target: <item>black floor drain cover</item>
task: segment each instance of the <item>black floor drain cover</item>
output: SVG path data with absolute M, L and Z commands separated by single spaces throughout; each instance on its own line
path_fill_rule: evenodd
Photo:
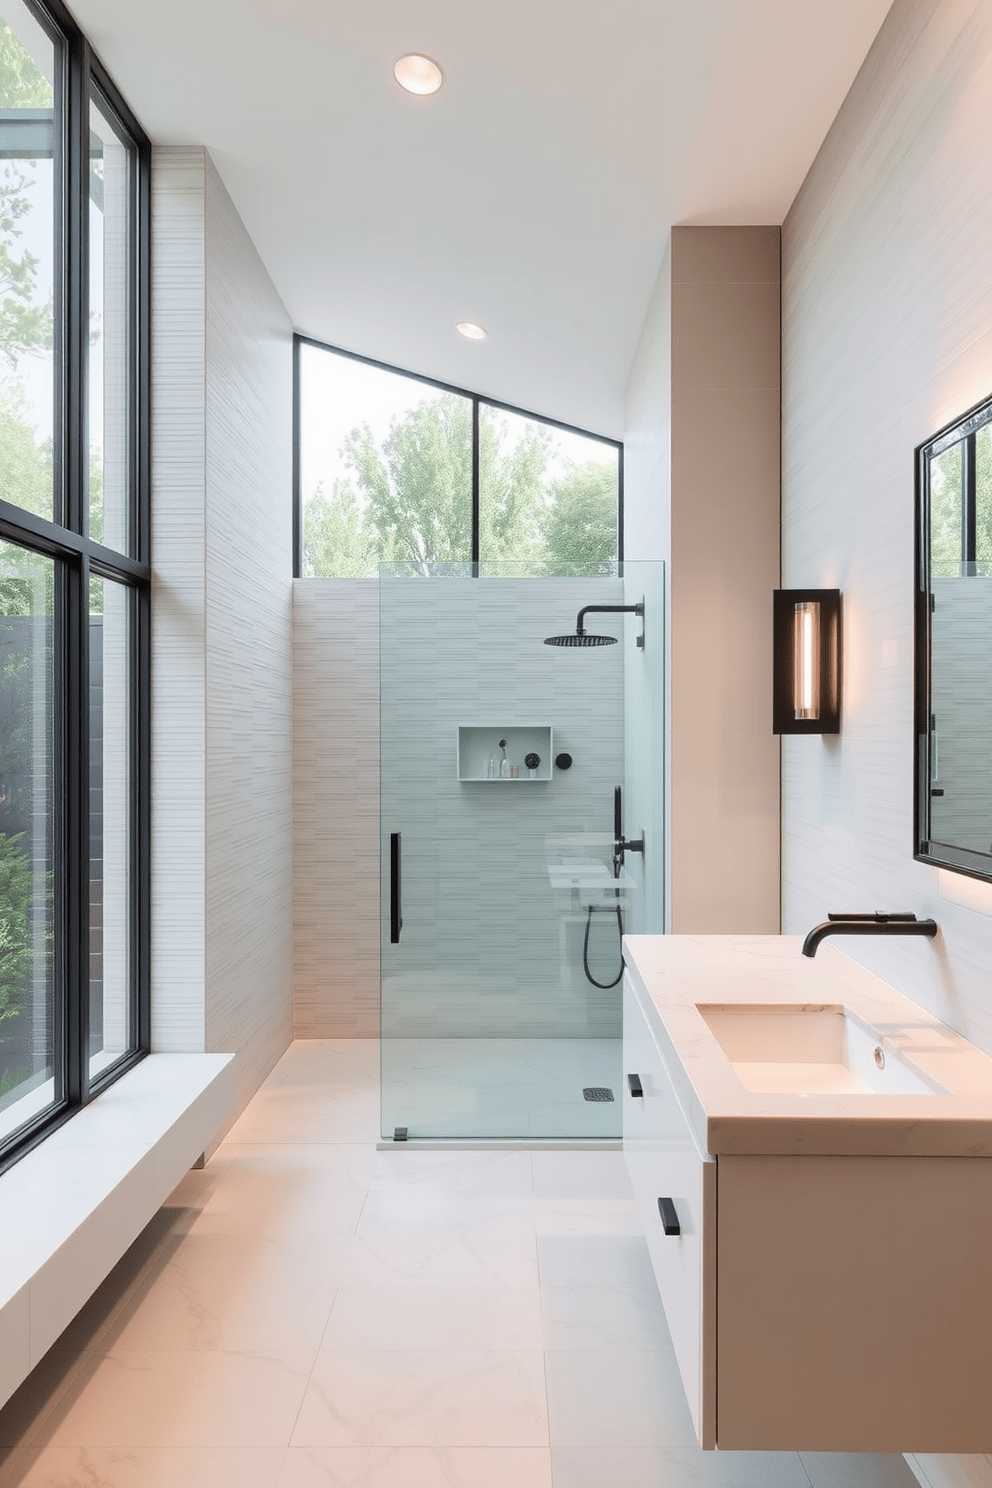
M 584 1100 L 590 1102 L 610 1102 L 614 1101 L 614 1096 L 612 1090 L 607 1087 L 584 1087 L 583 1092 Z

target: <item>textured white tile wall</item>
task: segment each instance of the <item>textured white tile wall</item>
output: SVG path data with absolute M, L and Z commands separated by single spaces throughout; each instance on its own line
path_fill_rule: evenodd
M 155 1048 L 236 1052 L 239 1109 L 285 1049 L 292 1031 L 291 390 L 291 325 L 205 151 L 197 148 L 156 149 L 154 164 L 154 460 L 153 483 L 154 648 L 153 1035 Z
M 238 1105 L 245 1104 L 292 1039 L 292 325 L 209 156 L 206 163 L 206 603 L 206 1049 L 211 1052 L 237 1050 Z
M 803 931 L 830 910 L 892 907 L 935 915 L 943 933 L 937 941 L 834 942 L 988 1050 L 992 1048 L 992 886 L 913 861 L 913 448 L 992 389 L 992 193 L 988 188 L 988 141 L 992 133 L 992 7 L 980 0 L 896 0 L 783 227 L 783 579 L 788 585 L 839 586 L 844 594 L 844 691 L 840 737 L 787 739 L 783 752 L 783 865 L 784 929 Z M 926 1458 L 926 1478 L 937 1487 L 992 1484 L 989 1459 Z
M 206 157 L 200 149 L 156 150 L 153 171 L 153 469 L 153 791 L 152 1048 L 159 1053 L 204 1050 L 205 918 L 205 427 L 204 309 L 205 297 L 204 190 Z
M 378 583 L 368 579 L 303 579 L 294 582 L 294 878 L 295 1029 L 297 1037 L 377 1037 L 379 1030 L 379 764 Z

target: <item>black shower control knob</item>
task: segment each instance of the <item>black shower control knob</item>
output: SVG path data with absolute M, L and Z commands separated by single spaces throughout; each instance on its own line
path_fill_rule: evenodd
M 570 754 L 563 752 L 555 756 L 555 764 L 558 769 L 562 770 L 566 770 L 570 768 L 573 762 Z
M 524 762 L 526 767 L 530 770 L 534 770 L 538 768 L 541 762 L 540 757 L 537 753 L 531 752 L 526 755 Z

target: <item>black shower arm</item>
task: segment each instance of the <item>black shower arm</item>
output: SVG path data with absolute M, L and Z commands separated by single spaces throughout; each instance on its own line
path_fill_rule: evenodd
M 576 625 L 576 634 L 580 636 L 585 634 L 583 622 L 585 616 L 589 613 L 633 613 L 644 616 L 644 605 L 643 601 L 633 605 L 590 605 L 583 608 L 578 613 Z

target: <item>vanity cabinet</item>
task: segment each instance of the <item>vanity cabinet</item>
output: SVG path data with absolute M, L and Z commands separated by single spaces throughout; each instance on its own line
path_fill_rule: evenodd
M 626 1161 L 696 1432 L 702 1447 L 723 1449 L 982 1453 L 992 1451 L 992 1157 L 873 1154 L 793 1151 L 706 1151 L 671 1070 L 675 1055 L 657 1018 L 644 1012 L 647 994 L 627 971 L 624 983 L 624 1146 Z M 680 1232 L 667 1234 L 659 1203 L 671 1199 Z

